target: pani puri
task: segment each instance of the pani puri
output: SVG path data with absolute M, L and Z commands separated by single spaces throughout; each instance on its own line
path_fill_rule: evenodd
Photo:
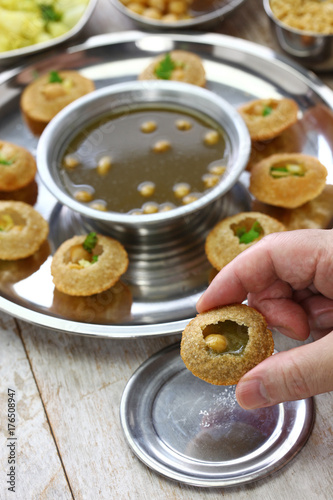
M 34 178 L 37 171 L 36 163 L 34 157 L 24 148 L 6 141 L 0 141 L 0 191 L 11 192 L 22 188 L 28 185 Z
M 245 122 L 249 130 L 250 136 L 253 141 L 264 141 L 276 137 L 292 125 L 298 121 L 298 106 L 296 102 L 291 99 L 285 98 L 279 99 L 260 99 L 254 100 L 238 108 L 238 110 Z
M 210 263 L 215 269 L 220 270 L 238 255 L 246 249 L 254 244 L 268 234 L 285 230 L 285 226 L 280 222 L 274 218 L 260 212 L 241 212 L 241 213 L 228 217 L 217 223 L 209 233 L 206 239 L 205 246 L 206 255 Z
M 109 237 L 94 233 L 90 233 L 86 235 L 75 236 L 64 242 L 57 250 L 54 255 L 51 266 L 51 273 L 53 277 L 53 282 L 57 290 L 66 294 L 74 296 L 88 296 L 103 292 L 113 286 L 126 271 L 128 266 L 128 255 L 121 243 L 114 239 Z
M 24 120 L 34 135 L 40 135 L 46 126 L 58 112 L 73 101 L 95 89 L 95 85 L 93 81 L 84 77 L 75 71 L 67 70 L 63 71 L 52 71 L 39 77 L 27 86 L 24 90 L 21 97 L 20 105 Z
M 206 82 L 205 70 L 201 58 L 195 54 L 187 51 L 179 50 L 174 50 L 169 53 L 161 55 L 155 58 L 143 72 L 138 77 L 139 80 L 152 80 L 161 79 L 178 81 L 195 85 L 205 88 Z
M 32 207 L 24 202 L 14 201 L 0 201 L 0 259 L 5 260 L 13 260 L 22 259 L 33 255 L 47 238 L 49 229 L 48 224 L 42 216 Z
M 256 310 L 241 304 L 234 304 L 213 309 L 197 315 L 186 327 L 182 334 L 181 345 L 181 356 L 186 366 L 194 375 L 207 382 L 216 385 L 236 385 L 242 376 L 266 358 L 273 354 L 274 348 L 274 343 L 271 331 L 267 327 L 266 319 Z
M 262 203 L 257 200 L 253 200 L 252 208 L 257 211 L 262 212 L 282 222 L 287 230 L 308 229 L 327 229 L 332 227 L 333 219 L 333 206 L 332 202 L 333 196 L 333 185 L 329 185 L 327 184 L 319 196 L 299 207 L 292 209 L 278 207 Z
M 255 198 L 267 204 L 288 208 L 296 208 L 311 200 L 320 194 L 324 189 L 327 175 L 327 171 L 317 158 L 299 153 L 283 153 L 270 156 L 253 166 L 250 175 L 250 182 L 249 189 Z

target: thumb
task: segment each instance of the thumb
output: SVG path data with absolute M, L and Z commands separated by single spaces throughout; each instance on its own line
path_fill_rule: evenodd
M 239 381 L 236 390 L 236 396 L 239 404 L 245 409 L 251 409 L 270 406 L 281 402 L 297 400 L 333 390 L 333 331 L 321 339 L 309 344 L 276 354 L 265 360 L 250 371 Z

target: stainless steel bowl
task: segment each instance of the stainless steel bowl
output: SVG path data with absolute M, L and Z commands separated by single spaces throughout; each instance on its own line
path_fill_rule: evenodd
M 202 219 L 205 209 L 208 215 L 213 209 L 214 202 L 220 202 L 221 197 L 235 184 L 247 164 L 250 150 L 250 140 L 247 128 L 238 112 L 226 101 L 209 90 L 192 85 L 177 82 L 159 81 L 136 81 L 112 85 L 95 91 L 75 101 L 60 112 L 48 125 L 41 136 L 37 150 L 37 163 L 39 173 L 44 184 L 61 203 L 100 227 L 105 232 L 113 231 L 138 233 L 142 235 L 168 233 L 184 223 L 188 227 L 190 222 L 198 218 Z M 219 124 L 225 131 L 226 146 L 229 152 L 226 171 L 219 184 L 188 205 L 181 206 L 167 212 L 143 215 L 134 215 L 109 211 L 107 212 L 96 210 L 74 199 L 65 189 L 59 171 L 59 166 L 68 143 L 89 123 L 117 109 L 124 108 L 130 110 L 135 104 L 172 104 L 184 109 L 193 110 L 203 113 Z
M 327 71 L 333 69 L 333 35 L 328 35 L 310 32 L 296 29 L 289 26 L 277 19 L 270 6 L 270 0 L 263 0 L 263 5 L 266 13 L 270 21 L 271 28 L 280 47 L 286 54 L 299 63 L 308 68 L 318 71 Z
M 170 31 L 192 29 L 206 30 L 221 23 L 225 17 L 242 4 L 246 0 L 235 0 L 213 1 L 211 7 L 205 11 L 198 11 L 198 14 L 193 18 L 185 20 L 180 20 L 176 22 L 164 22 L 147 18 L 137 14 L 126 8 L 120 0 L 110 0 L 115 7 L 123 14 L 131 20 L 142 29 L 153 31 L 159 31 L 163 30 Z

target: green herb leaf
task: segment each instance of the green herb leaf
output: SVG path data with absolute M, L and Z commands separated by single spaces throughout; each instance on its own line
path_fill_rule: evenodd
M 262 113 L 262 117 L 263 115 L 264 117 L 270 115 L 272 113 L 273 109 L 269 106 L 265 106 L 263 109 Z
M 237 235 L 239 238 L 240 243 L 244 243 L 247 244 L 252 242 L 259 237 L 261 232 L 261 228 L 259 222 L 255 221 L 250 230 L 246 232 L 244 232 L 240 237 L 237 233 Z
M 91 262 L 94 263 L 96 263 L 98 260 L 98 255 L 93 255 L 92 258 Z
M 158 78 L 168 80 L 171 78 L 173 69 L 176 69 L 177 65 L 172 59 L 169 53 L 167 53 L 164 58 L 160 62 L 155 69 L 155 73 Z
M 56 11 L 52 5 L 42 4 L 40 4 L 39 7 L 42 17 L 44 21 L 48 22 L 52 21 L 53 22 L 58 22 L 62 19 L 62 14 Z
M 49 83 L 62 83 L 63 81 L 63 79 L 62 79 L 57 71 L 50 71 L 49 74 Z
M 271 172 L 277 171 L 278 172 L 288 172 L 288 171 L 287 167 L 273 167 L 275 166 L 271 167 Z
M 92 253 L 92 251 L 95 247 L 97 243 L 98 240 L 97 235 L 95 232 L 90 232 L 87 236 L 82 245 L 83 245 L 83 248 L 90 253 Z
M 0 157 L 0 164 L 2 165 L 9 166 L 13 164 L 14 160 L 7 160 L 3 158 Z

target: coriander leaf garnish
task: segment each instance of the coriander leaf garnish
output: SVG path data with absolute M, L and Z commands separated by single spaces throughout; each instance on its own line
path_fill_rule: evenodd
M 262 113 L 262 117 L 263 115 L 264 117 L 270 115 L 272 113 L 273 109 L 269 106 L 264 106 Z
M 238 228 L 236 233 L 239 239 L 239 242 L 242 243 L 247 244 L 252 242 L 260 236 L 261 232 L 261 227 L 258 221 L 255 221 L 249 231 L 248 230 L 247 232 L 245 227 Z
M 167 53 L 157 66 L 154 71 L 157 77 L 161 79 L 169 80 L 171 78 L 173 69 L 176 69 L 177 65 L 172 59 L 169 53 Z
M 287 164 L 284 166 L 272 166 L 270 169 L 270 173 L 272 177 L 276 178 L 281 177 L 294 176 L 298 177 L 303 176 L 305 175 L 305 171 L 302 165 L 294 164 Z
M 14 160 L 10 159 L 12 160 L 6 160 L 5 158 L 1 158 L 0 156 L 0 164 L 2 165 L 9 166 L 13 164 Z
M 85 239 L 82 245 L 83 245 L 83 248 L 91 254 L 96 245 L 98 240 L 97 235 L 95 232 L 90 232 Z
M 50 71 L 49 74 L 49 83 L 62 83 L 63 81 L 63 80 L 57 71 Z
M 43 20 L 47 22 L 57 22 L 61 20 L 62 16 L 62 14 L 56 11 L 52 5 L 42 4 L 40 4 L 39 7 Z
M 91 262 L 94 263 L 96 263 L 98 260 L 98 255 L 93 255 L 92 258 Z

